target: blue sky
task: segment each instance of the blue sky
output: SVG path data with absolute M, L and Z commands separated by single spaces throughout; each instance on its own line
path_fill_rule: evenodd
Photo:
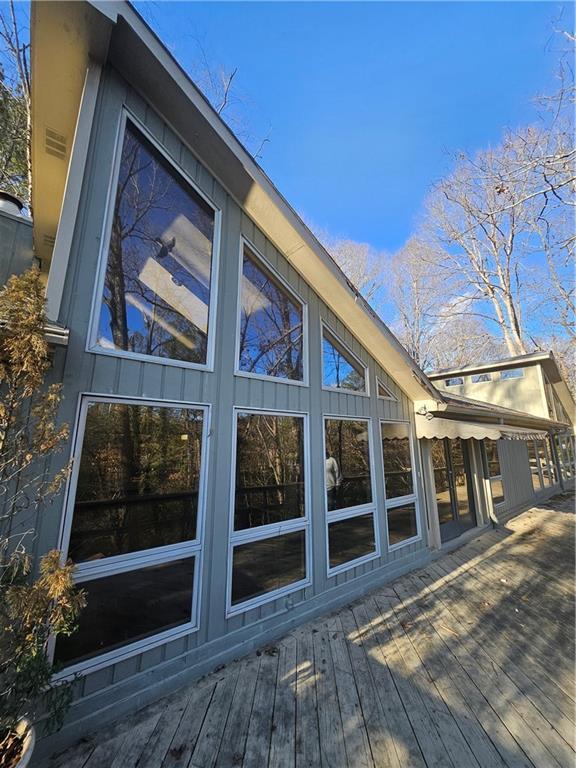
M 242 116 L 253 146 L 269 135 L 260 162 L 277 186 L 302 216 L 334 234 L 371 243 L 375 248 L 391 251 L 401 246 L 413 230 L 427 190 L 449 167 L 449 152 L 459 149 L 475 150 L 498 142 L 503 128 L 522 125 L 538 119 L 532 96 L 554 89 L 554 72 L 561 41 L 553 33 L 553 26 L 573 27 L 573 6 L 554 2 L 408 2 L 352 3 L 216 2 L 174 3 L 135 3 L 185 69 L 196 71 L 201 45 L 212 66 L 238 70 L 234 83 L 242 103 L 233 108 Z

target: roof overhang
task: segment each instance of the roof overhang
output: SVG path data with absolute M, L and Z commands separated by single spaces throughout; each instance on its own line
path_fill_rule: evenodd
M 468 375 L 472 373 L 524 367 L 539 364 L 543 366 L 548 376 L 553 383 L 561 378 L 560 374 L 556 361 L 552 352 L 537 352 L 493 361 L 474 363 L 456 368 L 452 368 L 431 372 L 428 375 L 431 380 L 435 380 L 447 378 L 459 375 Z
M 500 360 L 475 364 L 434 372 L 428 374 L 430 381 L 434 382 L 458 376 L 465 376 L 475 373 L 490 372 L 506 369 L 521 368 L 539 365 L 545 373 L 548 380 L 553 386 L 565 410 L 571 417 L 573 422 L 576 421 L 576 404 L 571 392 L 565 382 L 553 352 L 536 352 Z
M 442 397 L 387 327 L 343 274 L 340 269 L 152 31 L 130 5 L 124 2 L 33 2 L 32 27 L 33 59 L 33 151 L 35 240 L 37 252 L 47 267 L 50 260 L 50 243 L 56 232 L 63 201 L 71 148 L 87 70 L 90 60 L 114 66 L 137 92 L 151 102 L 257 225 L 412 400 L 430 399 L 441 401 Z M 66 157 L 58 158 L 46 151 L 46 128 L 65 138 Z
M 541 430 L 532 430 L 525 428 L 468 421 L 439 418 L 427 419 L 421 415 L 416 417 L 416 429 L 417 437 L 430 439 L 434 438 L 441 439 L 445 438 L 454 439 L 458 438 L 479 440 L 488 439 L 494 440 L 503 439 L 528 440 L 543 439 L 549 432 Z
M 32 204 L 34 231 L 34 250 L 44 272 L 48 270 L 56 235 L 71 156 L 77 120 L 87 68 L 91 59 L 104 60 L 111 32 L 110 23 L 95 9 L 85 2 L 31 2 L 32 136 L 32 167 L 33 177 Z
M 416 418 L 416 433 L 418 438 L 437 438 L 486 439 L 515 439 L 526 440 L 539 439 L 552 432 L 563 432 L 570 429 L 570 425 L 487 403 L 450 395 L 437 407 L 417 403 Z

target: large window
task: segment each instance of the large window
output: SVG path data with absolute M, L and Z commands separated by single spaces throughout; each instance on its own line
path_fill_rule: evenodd
M 547 435 L 546 438 L 533 441 L 528 441 L 527 446 L 533 486 L 534 491 L 549 487 L 556 483 L 556 468 L 549 438 Z
M 563 479 L 566 480 L 570 479 L 573 475 L 574 465 L 572 451 L 572 442 L 570 436 L 567 434 L 555 434 L 555 443 Z
M 534 493 L 544 487 L 536 442 L 531 440 L 527 442 L 527 449 Z
M 69 541 L 68 554 L 77 564 L 77 580 L 88 593 L 88 607 L 81 613 L 79 630 L 71 639 L 59 638 L 56 647 L 56 660 L 67 664 L 76 663 L 173 629 L 194 627 L 196 611 L 195 583 L 201 546 L 201 505 L 205 448 L 206 408 L 88 398 L 82 404 L 78 441 L 80 445 L 71 484 L 71 508 L 68 520 Z
M 216 211 L 131 122 L 127 122 L 122 147 L 104 278 L 94 342 L 103 351 L 121 351 L 130 355 L 162 358 L 202 365 L 207 364 L 215 231 Z
M 240 320 L 238 348 L 238 371 L 262 376 L 299 381 L 304 380 L 304 307 L 294 294 L 266 269 L 244 243 L 240 297 Z
M 240 411 L 236 415 L 234 482 L 229 612 L 240 611 L 303 585 L 307 578 L 306 538 L 307 534 L 306 472 L 305 465 L 305 416 L 295 414 Z
M 375 523 L 371 460 L 370 424 L 369 420 L 326 417 L 325 422 L 325 485 L 327 514 L 329 571 L 347 568 L 361 560 L 376 556 L 378 551 Z
M 359 393 L 366 393 L 366 368 L 327 328 L 323 326 L 322 345 L 323 388 L 344 390 Z
M 538 440 L 537 445 L 539 463 L 544 484 L 545 487 L 550 487 L 553 482 L 550 457 L 549 454 L 549 447 L 546 440 Z
M 498 449 L 498 442 L 494 440 L 485 439 L 484 443 L 486 466 L 486 475 L 490 483 L 491 493 L 493 504 L 496 505 L 503 503 L 505 499 Z
M 385 422 L 380 423 L 386 497 L 386 508 L 388 528 L 388 542 L 391 547 L 401 544 L 418 536 L 417 503 L 413 465 L 413 458 L 410 431 L 410 424 L 401 422 Z

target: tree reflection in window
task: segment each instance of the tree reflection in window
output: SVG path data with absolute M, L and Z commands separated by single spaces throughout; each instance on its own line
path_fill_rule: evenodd
M 175 171 L 170 164 L 134 126 L 127 122 L 123 144 L 99 323 L 97 344 L 102 347 L 196 363 L 206 363 L 215 212 Z
M 241 309 L 239 359 L 239 370 L 264 375 L 295 380 L 303 380 L 303 308 L 291 296 L 256 260 L 245 245 L 244 250 L 241 295 Z
M 234 530 L 241 530 L 303 517 L 305 513 L 304 504 L 304 476 L 303 417 L 241 413 L 238 415 L 237 434 L 236 483 L 234 523 Z
M 411 495 L 414 493 L 410 444 L 409 425 L 401 423 L 381 423 L 381 432 L 383 452 L 386 494 L 387 499 Z
M 323 365 L 323 386 L 340 389 L 347 389 L 358 392 L 365 392 L 365 372 L 361 365 L 342 349 L 336 340 L 324 328 L 322 341 Z
M 203 414 L 201 410 L 130 404 L 97 402 L 89 405 L 80 462 L 69 550 L 70 557 L 77 562 L 99 559 L 196 539 L 196 525 L 202 442 Z
M 327 497 L 328 511 L 343 509 L 372 503 L 372 495 L 368 429 L 368 422 L 361 420 L 334 419 L 326 419 L 325 426 L 326 454 L 326 469 L 327 481 L 329 464 L 335 461 L 339 469 L 339 480 L 334 484 L 327 482 Z

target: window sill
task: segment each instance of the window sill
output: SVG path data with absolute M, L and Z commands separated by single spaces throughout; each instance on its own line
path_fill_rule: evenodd
M 234 376 L 279 384 L 284 384 L 309 388 L 309 382 L 306 380 L 298 380 L 281 377 L 277 377 L 264 374 L 259 374 L 235 369 Z
M 125 360 L 163 365 L 169 367 L 175 367 L 212 373 L 214 370 L 213 364 L 205 363 L 196 363 L 180 360 L 136 353 L 124 350 L 108 349 L 95 345 L 87 345 L 85 351 L 90 354 L 105 356 Z
M 294 583 L 282 588 L 234 605 L 228 604 L 226 610 L 226 618 L 229 619 L 252 610 L 306 588 L 312 585 L 311 578 L 307 577 L 306 579 Z
M 327 577 L 332 578 L 340 574 L 366 563 L 379 558 L 381 555 L 378 549 L 374 552 L 347 562 L 333 568 L 328 567 L 327 572 Z

